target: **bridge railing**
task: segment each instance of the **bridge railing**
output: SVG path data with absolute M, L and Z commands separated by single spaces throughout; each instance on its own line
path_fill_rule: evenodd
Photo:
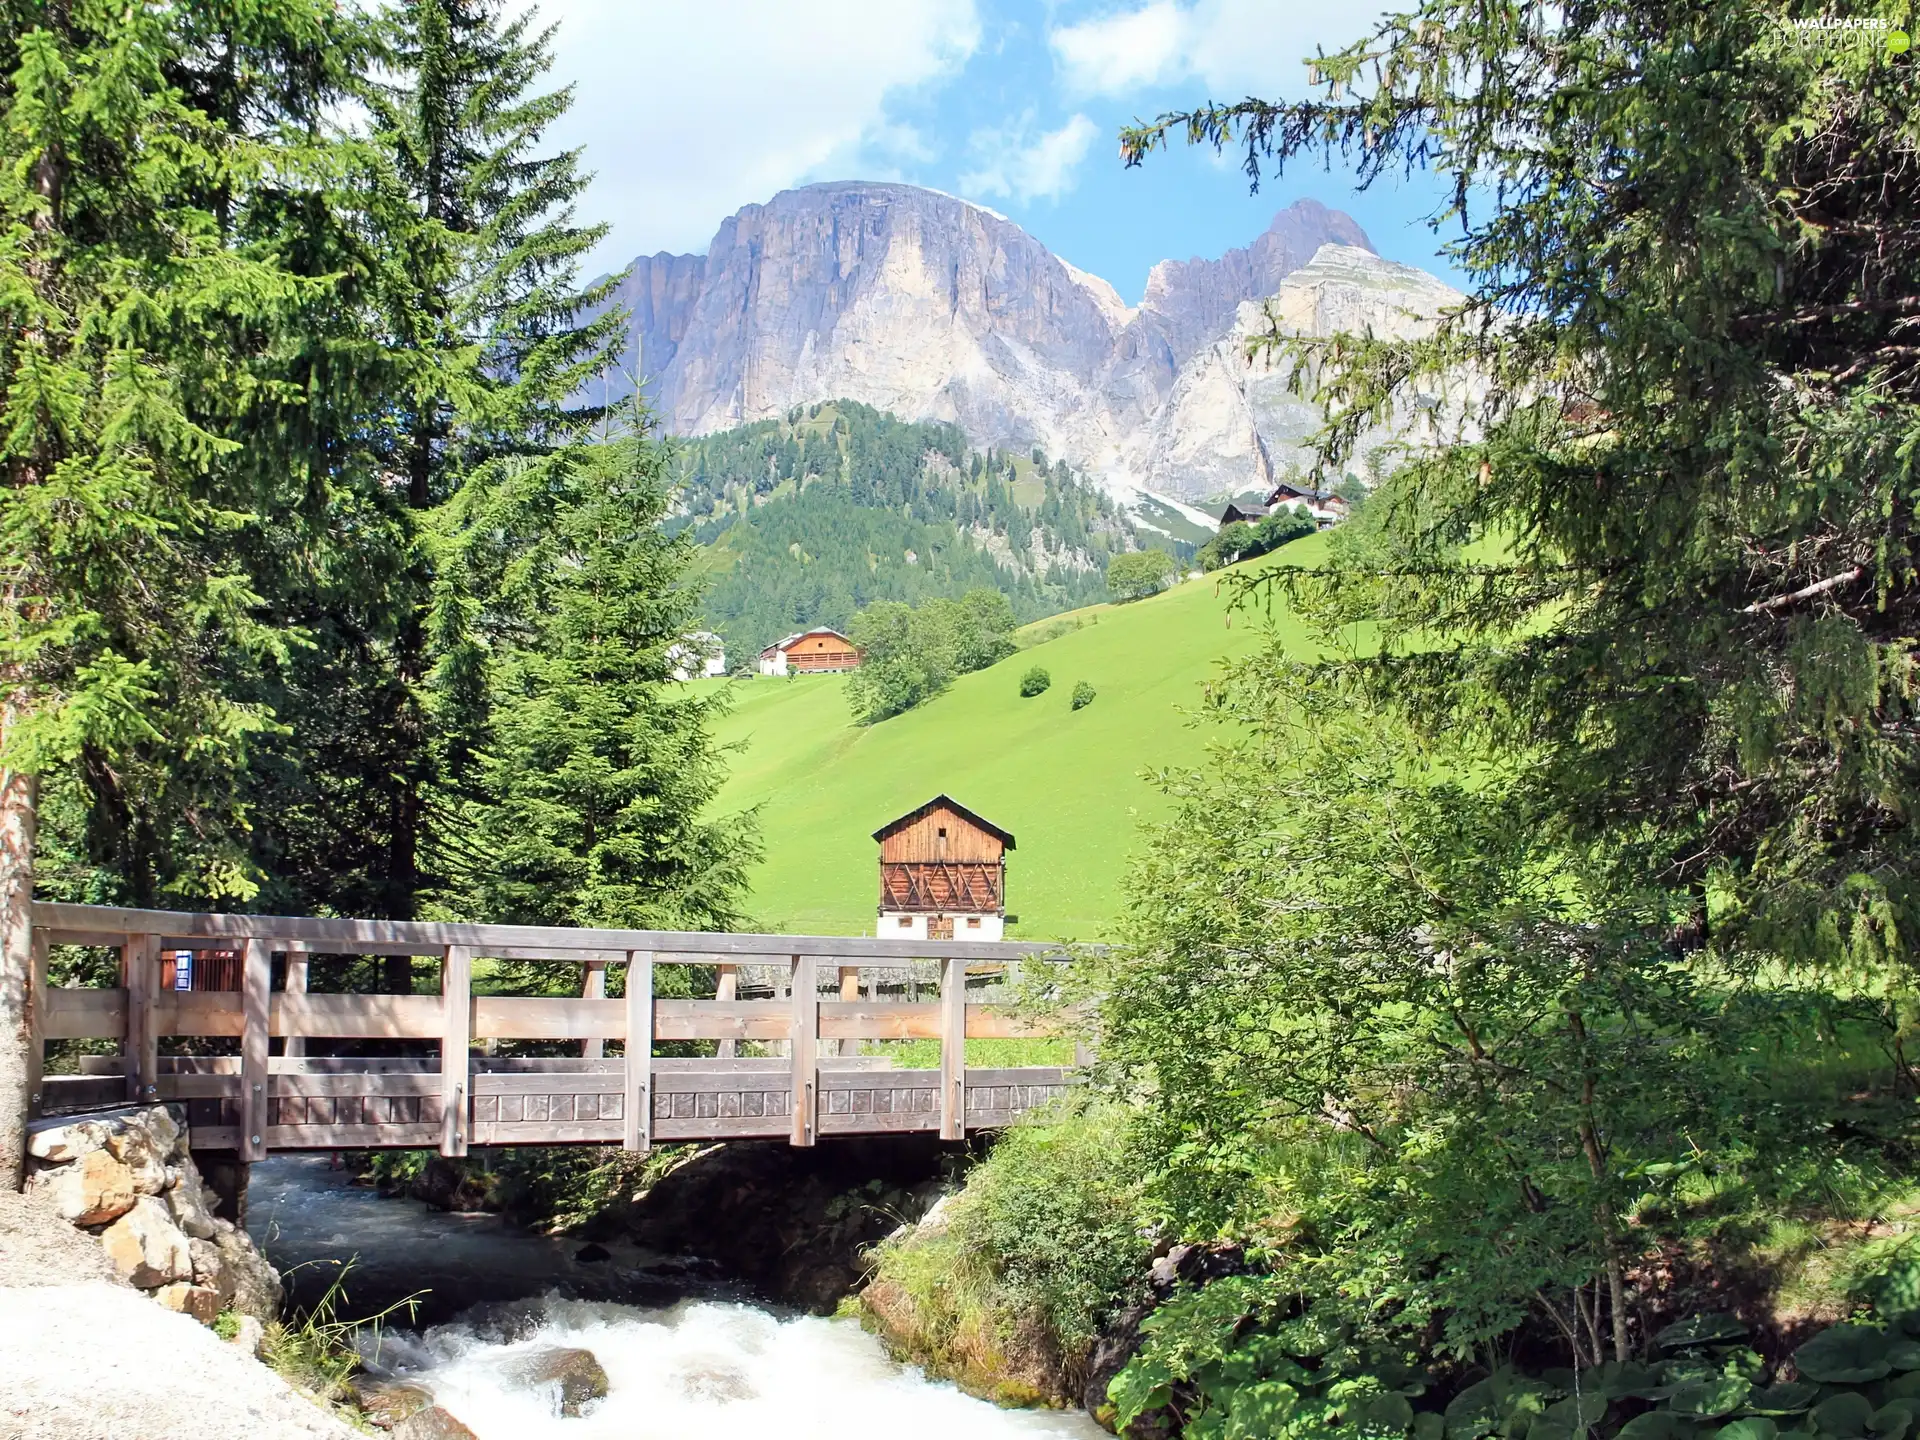
M 428 1146 L 459 1156 L 472 1144 L 611 1142 L 642 1152 L 656 1140 L 779 1136 L 809 1146 L 822 1134 L 932 1130 L 947 1138 L 1001 1125 L 1060 1093 L 1069 1078 L 1062 1068 L 966 1069 L 965 1040 L 1048 1034 L 1049 1028 L 1003 1004 L 967 1001 L 967 971 L 1066 958 L 1055 945 L 565 928 L 169 912 L 44 903 L 34 905 L 34 964 L 29 1003 L 33 1063 L 40 1065 L 47 1040 L 117 1039 L 119 1055 L 86 1058 L 81 1077 L 34 1076 L 34 1104 L 42 1113 L 93 1100 L 187 1101 L 198 1145 L 260 1160 L 272 1149 Z M 423 956 L 439 963 L 438 994 L 321 994 L 306 989 L 311 956 Z M 572 962 L 583 967 L 582 995 L 555 998 L 474 993 L 473 965 L 485 959 Z M 238 950 L 238 991 L 162 990 L 162 955 L 179 951 Z M 105 989 L 49 986 L 49 951 L 65 944 L 118 950 L 121 985 Z M 861 998 L 859 973 L 933 962 L 939 970 L 936 1000 Z M 866 1040 L 937 1039 L 939 1070 L 896 1069 L 883 1060 L 831 1053 Z M 438 1057 L 309 1057 L 308 1041 L 435 1041 Z M 654 971 L 665 964 L 718 967 L 714 999 L 657 997 Z M 474 1045 L 496 1040 L 582 1041 L 582 1056 L 523 1060 L 472 1054 Z M 784 999 L 738 999 L 734 978 L 744 965 L 778 967 L 787 980 Z M 162 1055 L 163 1037 L 237 1038 L 238 1056 Z M 656 1058 L 656 1041 L 716 1040 L 716 1057 Z M 736 1057 L 741 1041 L 783 1042 L 785 1056 Z M 604 996 L 606 969 L 624 970 L 624 996 Z M 282 989 L 272 987 L 274 956 L 284 957 Z M 623 1045 L 621 1057 L 604 1057 L 607 1041 Z

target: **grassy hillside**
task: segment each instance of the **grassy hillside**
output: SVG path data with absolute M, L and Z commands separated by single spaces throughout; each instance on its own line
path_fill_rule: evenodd
M 962 677 L 949 692 L 919 709 L 864 729 L 851 724 L 840 676 L 702 682 L 733 685 L 738 707 L 719 729 L 721 740 L 742 744 L 720 804 L 728 810 L 759 804 L 769 855 L 756 874 L 756 920 L 778 931 L 871 934 L 878 889 L 873 829 L 942 791 L 1016 833 L 1018 844 L 1008 863 L 1008 908 L 1020 916 L 1017 936 L 1101 939 L 1121 907 L 1119 882 L 1142 820 L 1164 815 L 1166 806 L 1142 772 L 1203 761 L 1208 731 L 1190 723 L 1202 688 L 1222 657 L 1245 653 L 1256 641 L 1260 622 L 1245 613 L 1231 616 L 1211 577 L 1126 606 L 1098 606 L 1031 625 L 1021 638 L 1035 642 L 995 667 Z M 1018 696 L 1018 677 L 1034 663 L 1049 669 L 1053 687 L 1033 700 Z M 1099 698 L 1078 713 L 1069 709 L 1070 692 L 1080 679 L 1095 685 Z M 1317 536 L 1287 548 L 1288 562 L 1310 561 L 1325 545 Z

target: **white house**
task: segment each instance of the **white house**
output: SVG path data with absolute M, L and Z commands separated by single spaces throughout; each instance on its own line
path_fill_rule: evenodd
M 726 675 L 726 660 L 723 640 L 712 632 L 689 632 L 666 651 L 673 678 L 682 682 L 698 677 L 720 677 Z

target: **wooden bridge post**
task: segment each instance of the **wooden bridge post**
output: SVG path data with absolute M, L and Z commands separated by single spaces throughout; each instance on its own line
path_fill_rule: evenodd
M 733 964 L 721 964 L 718 968 L 716 991 L 716 1002 L 734 1002 L 738 997 L 738 966 Z M 733 1059 L 736 1054 L 736 1041 L 731 1037 L 721 1039 L 717 1042 L 716 1059 Z
M 443 1105 L 441 1155 L 449 1157 L 464 1156 L 468 1151 L 467 1099 L 472 1020 L 471 979 L 472 948 L 462 945 L 445 946 L 442 967 L 442 1007 L 441 1084 Z
M 791 963 L 791 1006 L 789 1026 L 793 1117 L 790 1143 L 796 1146 L 813 1146 L 816 1136 L 819 1005 L 815 956 L 795 955 Z
M 955 1140 L 965 1138 L 964 1076 L 965 1072 L 965 960 L 949 958 L 944 963 L 940 992 L 941 1044 L 941 1138 Z
M 241 980 L 243 1021 L 241 1072 L 241 1127 L 239 1159 L 246 1164 L 265 1159 L 267 1152 L 266 1138 L 269 1119 L 269 1062 L 271 954 L 267 940 L 252 938 L 245 940 Z
M 582 995 L 585 999 L 596 1000 L 605 998 L 605 962 L 588 962 L 585 967 Z M 582 1058 L 599 1059 L 604 1057 L 604 1042 L 598 1037 L 582 1040 Z
M 27 1042 L 25 1085 L 29 1119 L 43 1114 L 43 1078 L 45 1059 L 45 1028 L 48 982 L 49 941 L 44 929 L 35 928 L 32 935 L 27 986 L 27 1011 L 26 1020 Z
M 297 942 L 288 942 L 285 947 L 286 961 L 284 994 L 305 994 L 308 988 L 309 970 L 309 956 L 305 946 Z M 283 1053 L 290 1057 L 306 1056 L 307 1042 L 304 1036 L 287 1036 L 283 1041 Z
M 838 972 L 839 999 L 843 1002 L 858 1002 L 860 998 L 859 969 L 855 966 L 841 965 Z M 835 1042 L 835 1054 L 842 1056 L 858 1055 L 860 1041 L 844 1038 Z
M 158 936 L 147 934 L 129 934 L 122 951 L 127 993 L 127 1006 L 124 1050 L 128 1100 L 139 1104 L 157 1096 L 157 1035 L 155 1031 L 154 1003 L 158 981 Z
M 651 1071 L 653 1040 L 653 954 L 645 951 L 629 952 L 626 979 L 626 1028 L 624 1068 L 623 1149 L 644 1154 L 650 1149 L 652 1109 Z

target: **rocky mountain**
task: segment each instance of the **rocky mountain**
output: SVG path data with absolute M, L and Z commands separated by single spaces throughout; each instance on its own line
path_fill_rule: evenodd
M 1178 502 L 1261 485 L 1301 435 L 1310 413 L 1270 371 L 1245 360 L 1244 341 L 1270 299 L 1304 325 L 1415 323 L 1453 294 L 1429 275 L 1379 259 L 1352 218 L 1307 199 L 1286 207 L 1252 244 L 1213 260 L 1165 261 L 1153 268 L 1141 306 L 1127 307 L 1109 283 L 1074 268 L 1002 215 L 946 194 L 899 184 L 833 183 L 787 191 L 726 219 L 703 256 L 660 254 L 635 260 L 617 295 L 632 316 L 631 345 L 604 396 L 616 396 L 638 376 L 672 432 L 696 436 L 785 415 L 796 406 L 838 399 L 858 401 L 909 420 L 957 423 L 977 445 L 1017 451 L 1037 446 L 1124 494 L 1150 489 Z

